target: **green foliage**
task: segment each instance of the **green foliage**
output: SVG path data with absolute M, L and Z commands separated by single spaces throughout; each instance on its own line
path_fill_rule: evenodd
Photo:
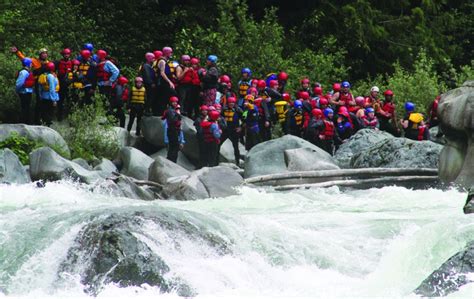
M 0 142 L 0 149 L 7 148 L 13 151 L 18 157 L 20 161 L 23 165 L 29 165 L 29 153 L 35 149 L 41 147 L 43 144 L 31 140 L 26 137 L 20 136 L 18 133 L 14 132 L 9 137 L 4 140 Z
M 72 158 L 83 158 L 89 161 L 104 157 L 110 159 L 114 159 L 119 149 L 116 133 L 113 129 L 113 121 L 105 117 L 104 100 L 103 96 L 96 96 L 93 105 L 79 106 L 74 106 L 68 120 L 68 126 L 55 128 L 63 137 L 67 143 L 71 151 Z
M 456 73 L 455 81 L 457 86 L 461 86 L 465 81 L 474 80 L 474 60 L 472 60 L 471 63 L 471 65 L 466 65 L 461 67 L 459 72 Z
M 15 82 L 15 77 L 16 73 L 21 67 L 18 63 L 18 59 L 11 55 L 7 55 L 3 53 L 0 53 L 0 122 L 9 123 L 18 121 L 18 112 L 20 108 L 18 95 L 16 95 L 14 86 Z

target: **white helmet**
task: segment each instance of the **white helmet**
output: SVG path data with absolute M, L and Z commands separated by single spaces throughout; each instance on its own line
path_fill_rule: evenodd
M 377 86 L 373 86 L 370 91 L 373 92 L 379 92 L 379 88 Z

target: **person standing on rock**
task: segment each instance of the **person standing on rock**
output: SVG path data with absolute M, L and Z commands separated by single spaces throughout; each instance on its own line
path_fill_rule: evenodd
M 157 76 L 157 101 L 152 105 L 153 115 L 157 116 L 161 115 L 165 112 L 167 103 L 171 95 L 175 93 L 175 86 L 172 80 L 172 73 L 169 62 L 174 50 L 170 47 L 164 47 L 162 51 L 163 56 L 157 62 L 159 73 Z
M 59 100 L 59 95 L 58 93 L 60 89 L 58 78 L 56 77 L 55 70 L 55 66 L 53 62 L 49 62 L 46 66 L 45 73 L 41 74 L 38 79 L 41 100 L 40 109 L 40 120 L 44 125 L 49 126 L 52 124 L 53 114 Z
M 120 76 L 117 81 L 112 87 L 111 100 L 110 98 L 109 106 L 107 114 L 115 117 L 119 122 L 119 126 L 123 128 L 125 127 L 125 122 L 124 103 L 127 103 L 129 100 L 129 89 L 127 85 L 128 80 L 125 76 Z M 141 122 L 137 117 L 137 128 Z
M 96 70 L 97 64 L 92 58 L 90 50 L 85 49 L 80 51 L 80 55 L 79 74 L 81 81 L 83 85 L 83 97 L 82 95 L 83 104 L 89 105 L 92 104 L 92 96 L 94 95 L 95 89 L 97 85 L 97 76 Z
M 59 100 L 57 104 L 57 118 L 60 122 L 64 116 L 64 107 L 69 105 L 69 86 L 70 82 L 68 78 L 69 73 L 72 71 L 72 60 L 70 59 L 71 55 L 71 51 L 69 48 L 65 48 L 60 52 L 63 58 L 55 62 L 60 87 L 59 96 Z
M 146 100 L 145 104 L 144 113 L 148 114 L 149 113 L 151 114 L 152 109 L 150 108 L 155 105 L 156 99 L 156 94 L 157 90 L 156 81 L 156 74 L 153 68 L 153 64 L 155 60 L 155 56 L 152 52 L 145 53 L 145 62 L 140 69 L 140 74 L 143 79 L 143 81 L 146 91 Z
M 323 121 L 324 122 L 324 126 L 319 136 L 320 143 L 320 147 L 331 155 L 335 154 L 334 153 L 334 149 L 335 141 L 337 140 L 337 136 L 335 127 L 333 119 L 334 115 L 334 111 L 330 108 L 326 108 L 324 111 L 324 115 L 325 117 Z
M 201 122 L 201 126 L 203 134 L 204 144 L 203 142 L 204 156 L 203 154 L 204 159 L 203 164 L 202 162 L 203 167 L 210 167 L 217 166 L 218 157 L 219 153 L 218 150 L 220 142 L 222 131 L 219 126 L 218 122 L 220 114 L 217 110 L 209 111 L 209 118 Z
M 384 101 L 376 114 L 379 120 L 380 124 L 380 129 L 389 133 L 396 137 L 400 137 L 400 131 L 397 125 L 397 121 L 395 109 L 395 105 L 393 99 L 394 93 L 389 89 L 384 92 L 385 101 Z
M 323 111 L 317 108 L 312 109 L 312 116 L 307 128 L 305 132 L 305 139 L 312 143 L 313 144 L 321 148 L 322 148 L 321 139 L 320 141 L 320 136 L 323 131 L 325 126 L 324 124 L 323 117 Z
M 188 55 L 181 55 L 181 62 L 176 68 L 176 77 L 179 84 L 177 88 L 177 92 L 180 100 L 180 105 L 184 115 L 191 116 L 194 103 L 193 94 L 193 84 L 194 76 L 197 76 L 197 72 L 193 68 L 191 64 L 191 57 Z
M 202 168 L 205 160 L 205 156 L 204 141 L 203 131 L 201 125 L 200 125 L 202 121 L 206 120 L 208 117 L 208 111 L 209 107 L 203 104 L 200 108 L 200 112 L 199 116 L 197 116 L 194 122 L 194 126 L 196 130 L 196 137 L 198 142 L 199 152 L 199 163 L 198 168 Z
M 242 76 L 238 83 L 238 89 L 239 87 L 238 96 L 238 101 L 237 106 L 241 108 L 243 107 L 244 99 L 248 92 L 248 90 L 251 86 L 251 81 L 252 81 L 251 77 L 252 73 L 250 69 L 246 67 L 241 70 L 241 74 Z
M 184 139 L 184 135 L 181 129 L 181 121 L 182 119 L 178 102 L 180 102 L 176 96 L 172 96 L 169 100 L 169 107 L 164 113 L 162 117 L 164 121 L 165 130 L 165 143 L 168 147 L 167 159 L 175 163 L 177 162 L 178 154 L 180 150 L 184 147 L 185 140 Z
M 30 69 L 32 64 L 32 60 L 26 57 L 22 59 L 22 63 L 23 67 L 18 73 L 15 86 L 15 89 L 20 99 L 21 112 L 20 121 L 25 124 L 30 124 L 30 109 L 32 97 L 33 89 L 36 81 L 33 74 Z
M 259 112 L 257 107 L 254 103 L 254 97 L 251 95 L 247 95 L 245 98 L 244 105 L 245 109 L 242 116 L 244 121 L 245 135 L 245 147 L 247 151 L 248 151 L 260 142 L 259 116 Z
M 206 63 L 207 69 L 202 74 L 201 82 L 202 82 L 203 103 L 208 106 L 212 106 L 216 100 L 217 91 L 217 87 L 219 76 L 219 72 L 216 65 L 218 59 L 216 55 L 208 55 Z
M 301 100 L 295 100 L 293 106 L 290 110 L 288 114 L 288 121 L 287 125 L 288 127 L 288 131 L 290 134 L 301 138 L 303 133 L 304 119 L 303 104 Z
M 143 83 L 143 78 L 137 76 L 134 81 L 134 85 L 131 90 L 129 103 L 128 104 L 128 109 L 130 117 L 128 122 L 127 129 L 130 132 L 134 122 L 135 118 L 137 119 L 136 132 L 136 136 L 140 136 L 141 132 L 141 119 L 143 115 L 145 108 L 145 104 L 147 100 L 146 93 L 146 89 Z
M 229 97 L 227 100 L 227 105 L 223 108 L 222 114 L 225 120 L 226 124 L 225 128 L 223 131 L 221 139 L 221 144 L 223 144 L 227 138 L 232 142 L 234 152 L 235 162 L 238 167 L 240 163 L 240 159 L 239 140 L 241 132 L 241 126 L 242 114 L 243 112 L 240 107 L 237 106 L 237 102 L 235 97 Z
M 117 67 L 111 60 L 107 59 L 108 53 L 104 50 L 101 49 L 97 51 L 97 56 L 99 60 L 97 67 L 97 83 L 99 90 L 99 94 L 105 95 L 107 102 L 109 102 L 111 96 L 112 86 L 118 78 L 120 74 L 120 70 Z
M 415 110 L 416 107 L 414 103 L 410 102 L 406 102 L 405 105 L 406 114 L 404 118 L 400 122 L 403 128 L 405 133 L 405 137 L 409 139 L 421 141 L 422 140 L 429 140 L 429 129 L 425 124 L 423 115 L 420 113 L 416 113 Z

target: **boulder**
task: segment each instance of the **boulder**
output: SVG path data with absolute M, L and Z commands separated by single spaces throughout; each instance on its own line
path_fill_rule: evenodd
M 444 145 L 447 143 L 446 138 L 445 138 L 443 133 L 441 132 L 440 131 L 440 127 L 438 126 L 436 126 L 429 129 L 430 135 L 430 141 L 432 141 L 439 144 Z
M 92 170 L 92 168 L 86 160 L 82 158 L 76 158 L 71 161 L 79 165 L 85 169 L 88 170 Z
M 181 127 L 183 132 L 186 144 L 184 146 L 182 152 L 188 159 L 194 163 L 197 163 L 199 160 L 199 147 L 197 137 L 196 135 L 197 133 L 196 129 L 195 129 L 193 120 L 183 116 L 182 121 Z
M 440 178 L 445 182 L 454 182 L 468 188 L 474 185 L 474 81 L 467 81 L 461 87 L 449 91 L 441 97 L 438 108 L 438 112 L 440 120 L 440 126 L 445 136 L 447 143 L 443 149 L 440 156 L 439 173 Z
M 96 182 L 104 177 L 99 171 L 90 171 L 82 167 L 78 164 L 68 160 L 62 157 L 49 147 L 42 147 L 35 150 L 30 153 L 30 175 L 33 180 L 58 180 L 72 178 L 84 183 L 90 184 Z
M 220 150 L 220 154 L 219 161 L 224 162 L 225 162 L 235 163 L 234 151 L 232 143 L 230 139 L 228 139 L 223 143 L 222 144 Z M 244 145 L 242 145 L 239 141 L 239 145 L 240 157 L 245 157 L 247 153 L 247 152 Z
M 153 163 L 149 166 L 149 175 L 148 180 L 159 183 L 163 185 L 167 184 L 169 178 L 173 177 L 186 176 L 190 175 L 189 171 L 175 163 L 163 157 L 158 156 Z
M 471 187 L 468 194 L 465 206 L 464 206 L 463 210 L 465 214 L 473 214 L 474 212 L 474 187 Z
M 353 156 L 350 165 L 353 168 L 369 168 L 374 167 L 397 168 L 438 168 L 439 155 L 443 146 L 430 141 L 415 141 L 405 138 L 392 138 L 380 142 Z
M 297 165 L 302 165 L 305 161 L 301 161 L 299 157 L 295 157 L 290 159 L 285 159 L 285 151 L 294 149 L 307 148 L 313 151 L 315 156 L 310 159 L 312 163 L 319 160 L 329 163 L 333 161 L 331 170 L 337 167 L 336 162 L 325 152 L 318 147 L 300 138 L 290 135 L 285 135 L 285 136 L 258 144 L 249 151 L 246 156 L 244 177 L 247 178 L 262 175 L 281 173 L 292 171 L 297 171 Z M 288 169 L 287 161 L 292 162 L 291 169 Z M 307 157 L 308 152 L 304 151 L 304 152 Z
M 134 178 L 140 180 L 148 180 L 148 169 L 152 162 L 153 164 L 153 159 L 137 149 L 130 147 L 125 147 L 120 150 L 118 157 L 119 162 L 121 166 L 120 173 Z
M 117 187 L 116 192 L 121 195 L 117 195 L 120 196 L 135 199 L 144 200 L 148 201 L 157 199 L 154 195 L 152 191 L 144 187 L 138 186 L 131 178 L 124 176 L 120 176 L 114 181 Z
M 164 142 L 164 128 L 163 121 L 161 117 L 153 116 L 144 116 L 141 121 L 142 125 L 142 133 L 146 141 L 151 144 L 159 148 L 162 148 L 166 146 Z
M 130 146 L 130 134 L 125 128 L 119 127 L 113 127 L 113 130 L 115 134 L 117 139 L 118 147 L 121 148 L 128 146 Z
M 23 184 L 31 182 L 31 180 L 27 171 L 23 166 L 15 153 L 6 147 L 5 149 L 0 149 L 0 183 L 6 183 Z
M 351 168 L 351 158 L 355 155 L 364 152 L 368 148 L 382 141 L 394 138 L 394 136 L 386 132 L 369 129 L 361 129 L 354 134 L 350 139 L 341 145 L 335 153 L 334 158 L 338 163 L 341 168 Z
M 333 158 L 325 151 L 318 147 L 316 148 L 301 148 L 285 150 L 284 153 L 285 162 L 287 166 L 287 171 L 305 171 L 324 170 L 339 169 L 339 166 L 336 165 Z
M 117 168 L 113 162 L 105 158 L 102 158 L 98 164 L 93 168 L 94 170 L 99 171 L 106 173 L 111 174 L 118 171 Z
M 187 170 L 191 171 L 196 169 L 195 165 L 189 161 L 187 157 L 181 152 L 179 152 L 178 155 L 177 164 Z M 156 157 L 161 157 L 166 158 L 167 156 L 167 152 L 168 152 L 166 148 L 165 148 L 151 155 L 150 157 L 155 160 L 158 158 Z
M 441 297 L 457 291 L 461 287 L 469 283 L 474 283 L 474 242 L 472 242 L 467 245 L 465 249 L 459 252 L 450 258 L 422 282 L 418 288 L 414 290 L 414 293 L 426 297 Z
M 0 124 L 0 142 L 8 138 L 11 134 L 15 132 L 21 136 L 27 137 L 29 139 L 42 144 L 58 150 L 63 154 L 68 157 L 70 156 L 70 151 L 68 146 L 63 138 L 59 133 L 52 129 L 48 127 L 40 126 L 33 126 L 22 124 Z

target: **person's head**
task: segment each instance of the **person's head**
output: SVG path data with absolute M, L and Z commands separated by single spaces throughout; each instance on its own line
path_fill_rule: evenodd
M 48 56 L 48 50 L 45 48 L 43 48 L 39 50 L 39 59 L 45 61 L 43 60 L 47 60 Z
M 304 78 L 299 82 L 301 83 L 301 87 L 304 89 L 308 89 L 310 86 L 310 80 L 308 78 Z
M 256 88 L 257 88 L 257 87 L 259 80 L 257 79 L 253 79 L 251 82 L 251 87 Z
M 279 86 L 279 84 L 277 80 L 271 80 L 269 83 L 269 87 L 274 90 L 278 90 Z
M 194 57 L 190 60 L 191 65 L 194 69 L 198 69 L 199 68 L 199 64 L 200 62 L 198 58 Z
M 169 98 L 169 102 L 170 106 L 171 106 L 176 109 L 176 108 L 178 105 L 179 100 L 178 97 L 174 96 L 172 96 Z
M 32 59 L 31 59 L 27 57 L 26 57 L 22 59 L 22 65 L 26 68 L 30 68 L 32 64 Z
M 302 109 L 303 105 L 302 101 L 300 100 L 295 100 L 293 104 L 293 107 L 296 109 Z
M 375 114 L 375 110 L 371 107 L 369 107 L 365 109 L 365 114 L 366 112 L 367 117 L 372 118 L 374 118 Z
M 304 91 L 303 91 L 301 92 L 300 93 L 300 98 L 304 101 L 308 101 L 310 100 L 310 96 L 308 92 Z
M 256 97 L 258 95 L 258 91 L 256 87 L 250 87 L 248 90 L 248 95 L 253 95 L 251 96 Z
M 170 58 L 171 57 L 173 53 L 173 49 L 171 47 L 167 46 L 162 49 L 162 53 L 163 57 L 168 58 Z
M 200 107 L 200 111 L 203 116 L 207 116 L 208 115 L 208 111 L 209 109 L 207 105 L 201 105 Z
M 344 93 L 348 93 L 351 86 L 349 82 L 347 81 L 345 81 L 341 83 L 341 91 Z
M 86 43 L 84 44 L 82 49 L 85 50 L 87 50 L 91 52 L 92 53 L 94 49 L 94 47 L 92 43 Z
M 321 109 L 318 109 L 316 108 L 312 110 L 312 114 L 314 118 L 319 119 L 321 119 L 323 115 L 323 113 Z
M 414 111 L 416 107 L 416 105 L 414 103 L 410 102 L 406 102 L 405 105 L 405 109 L 407 113 L 409 113 L 414 112 Z
M 181 58 L 181 63 L 184 65 L 189 67 L 190 65 L 191 67 L 191 57 L 188 55 L 182 55 Z
M 259 91 L 262 90 L 266 88 L 266 82 L 263 80 L 259 80 L 257 86 L 257 88 Z
M 290 94 L 286 93 L 283 93 L 282 95 L 282 99 L 288 103 L 292 102 L 291 101 L 291 97 Z
M 117 81 L 118 81 L 118 84 L 124 86 L 122 85 L 126 85 L 128 83 L 128 79 L 124 76 L 120 76 Z
M 79 68 L 80 62 L 79 60 L 75 59 L 72 61 L 72 66 L 73 70 L 77 70 Z
M 163 55 L 163 52 L 159 50 L 156 50 L 152 53 L 154 54 L 154 58 L 155 60 L 159 60 Z
M 324 115 L 327 119 L 331 120 L 332 119 L 334 115 L 334 111 L 330 108 L 325 108 L 324 111 Z
M 322 87 L 320 86 L 315 86 L 313 90 L 313 93 L 317 96 L 322 96 L 323 92 Z
M 51 73 L 53 73 L 55 70 L 55 64 L 52 62 L 50 62 L 46 64 L 46 70 Z
M 234 97 L 229 97 L 227 100 L 227 106 L 232 109 L 233 108 L 235 107 L 236 103 L 236 98 Z
M 143 78 L 141 77 L 136 77 L 134 81 L 135 82 L 135 86 L 138 88 L 141 88 L 143 85 Z
M 373 86 L 370 91 L 370 94 L 373 98 L 377 98 L 379 93 L 379 88 L 377 86 Z
M 390 102 L 394 99 L 393 98 L 394 94 L 392 90 L 389 89 L 384 92 L 385 101 Z
M 210 120 L 215 121 L 217 121 L 219 119 L 220 115 L 220 113 L 216 110 L 211 111 L 209 112 L 209 116 Z
M 277 79 L 278 77 L 278 80 L 280 84 L 281 85 L 285 83 L 288 79 L 288 75 L 287 73 L 282 71 L 282 72 L 279 73 Z
M 91 56 L 91 52 L 89 50 L 85 49 L 83 50 L 81 50 L 80 54 L 82 58 L 84 61 L 88 61 L 89 60 Z
M 364 108 L 364 104 L 365 100 L 364 97 L 360 96 L 357 96 L 355 99 L 356 104 L 357 106 L 362 108 L 363 106 Z
M 339 83 L 334 83 L 332 87 L 334 93 L 339 92 L 340 92 L 341 88 L 341 84 Z
M 69 59 L 71 55 L 71 50 L 69 48 L 65 48 L 61 51 L 61 55 L 62 55 L 64 59 Z
M 104 61 L 107 57 L 108 53 L 105 50 L 101 49 L 99 50 L 98 50 L 96 54 L 100 61 Z
M 229 76 L 224 74 L 225 75 L 220 76 L 219 81 L 221 85 L 227 88 L 228 88 L 231 82 L 231 80 Z
M 252 73 L 251 72 L 250 68 L 246 67 L 241 70 L 242 77 L 245 81 L 246 80 L 250 78 Z
M 211 66 L 216 65 L 218 58 L 216 55 L 209 55 L 207 58 L 206 64 L 209 66 Z
M 154 63 L 152 62 L 155 61 L 155 55 L 153 53 L 149 52 L 148 51 L 145 55 L 145 59 L 148 64 Z
M 328 98 L 323 98 L 325 97 L 321 98 L 320 97 L 319 104 L 319 108 L 322 110 L 328 107 L 329 103 L 327 99 Z

